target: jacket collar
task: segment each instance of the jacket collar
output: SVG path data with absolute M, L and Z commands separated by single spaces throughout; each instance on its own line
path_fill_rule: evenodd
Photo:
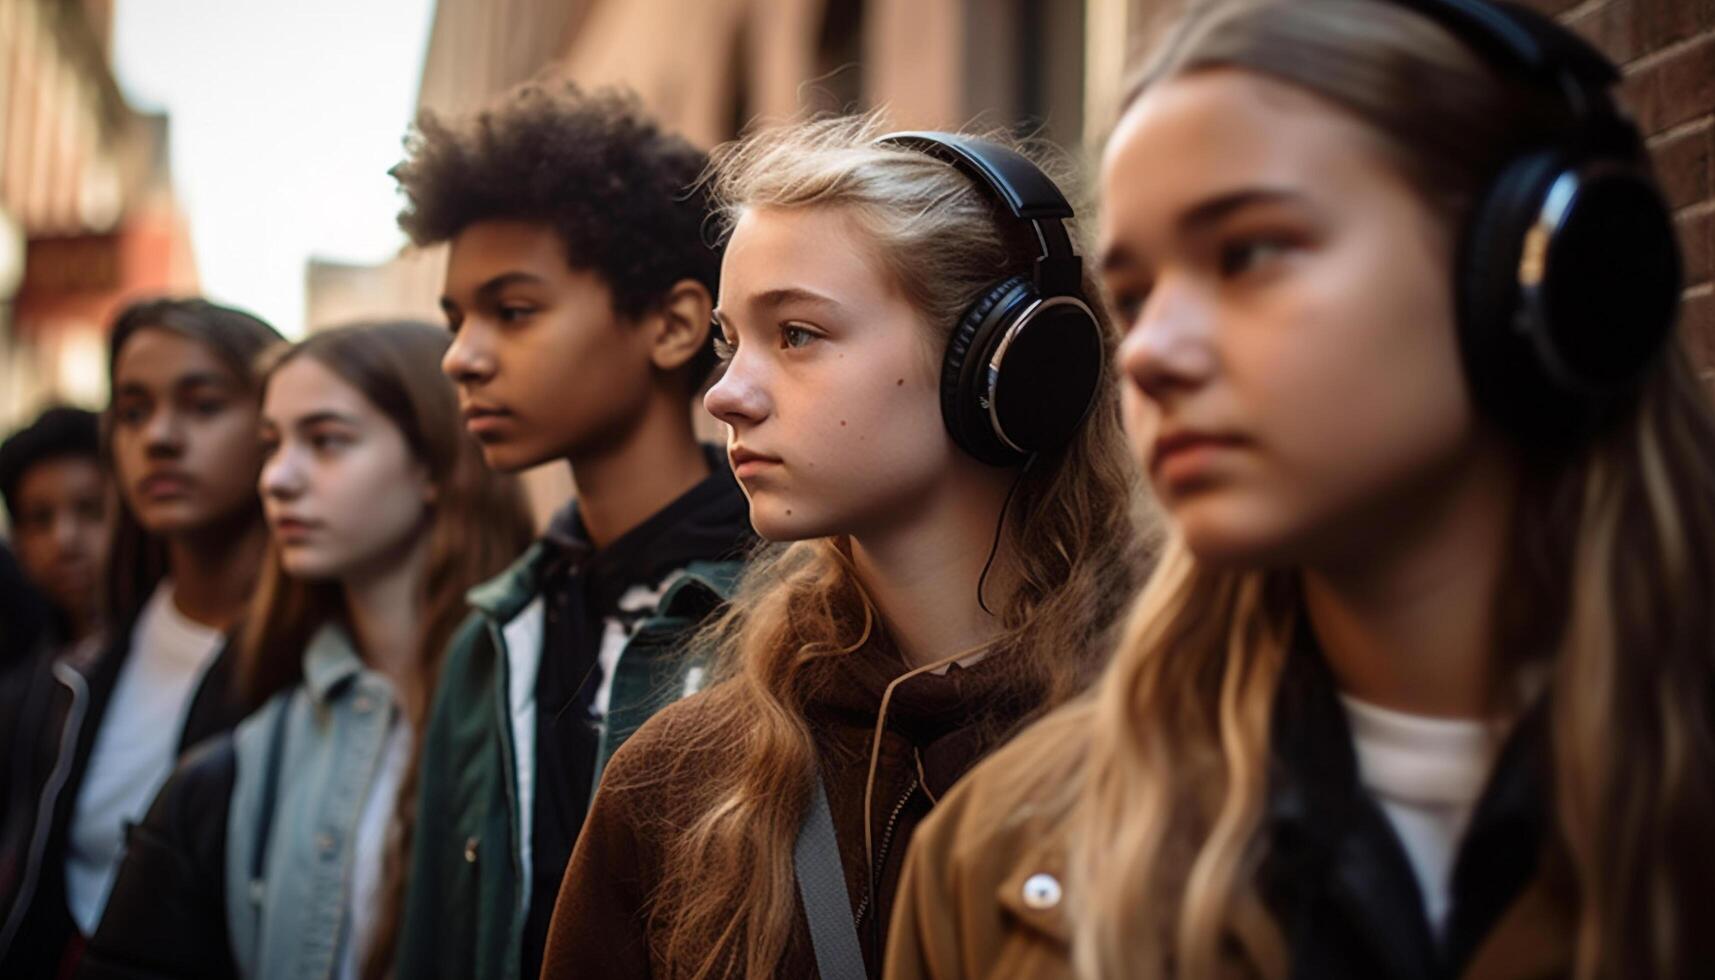
M 305 686 L 313 702 L 319 706 L 325 704 L 341 685 L 364 671 L 364 666 L 345 629 L 336 623 L 330 622 L 321 626 L 312 637 L 304 653 L 303 668 Z
M 492 620 L 504 623 L 511 620 L 524 610 L 540 591 L 543 567 L 551 556 L 551 546 L 540 539 L 531 544 L 521 556 L 497 576 L 470 589 L 466 594 L 467 601 L 476 609 Z
M 1269 797 L 1264 822 L 1268 851 L 1257 876 L 1264 899 L 1288 933 L 1312 896 L 1305 882 L 1324 882 L 1349 922 L 1389 965 L 1391 977 L 1427 977 L 1463 967 L 1536 877 L 1546 835 L 1546 699 L 1540 700 L 1518 721 L 1500 754 L 1459 847 L 1452 885 L 1452 905 L 1445 935 L 1438 942 L 1424 920 L 1415 876 L 1390 822 L 1361 784 L 1352 738 L 1334 679 L 1307 624 L 1301 624 L 1284 670 L 1274 709 Z

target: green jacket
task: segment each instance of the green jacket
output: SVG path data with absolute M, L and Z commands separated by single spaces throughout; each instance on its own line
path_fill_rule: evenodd
M 549 549 L 539 541 L 504 573 L 468 593 L 474 612 L 457 632 L 445 660 L 423 742 L 407 899 L 399 937 L 397 975 L 405 980 L 430 977 L 513 980 L 518 976 L 530 870 L 528 847 L 534 772 L 534 683 L 542 648 L 544 612 L 541 578 Z M 701 687 L 705 659 L 681 646 L 699 624 L 729 596 L 744 563 L 692 561 L 664 592 L 651 616 L 640 625 L 622 651 L 614 676 L 608 711 L 599 736 L 596 780 L 614 751 L 659 708 Z

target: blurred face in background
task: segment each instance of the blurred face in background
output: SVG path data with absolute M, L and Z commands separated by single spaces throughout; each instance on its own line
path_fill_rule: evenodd
M 434 492 L 424 467 L 414 455 L 400 430 L 354 386 L 311 356 L 301 356 L 287 361 L 272 374 L 266 386 L 260 435 L 265 459 L 259 482 L 265 514 L 283 569 L 294 578 L 351 581 L 387 574 L 424 542 Z
M 571 267 L 558 234 L 547 224 L 512 221 L 483 221 L 468 226 L 451 240 L 443 306 L 454 339 L 442 362 L 444 373 L 456 384 L 467 430 L 479 441 L 487 465 L 507 473 L 553 460 L 592 457 L 625 443 L 633 425 L 642 418 L 654 375 L 650 333 L 625 321 L 615 312 L 611 290 L 597 272 Z
M 13 543 L 24 571 L 75 624 L 92 623 L 97 613 L 99 588 L 112 529 L 108 482 L 97 458 L 80 455 L 48 457 L 27 468 L 19 480 L 13 502 Z
M 1189 547 L 1202 559 L 1251 565 L 1340 562 L 1362 554 L 1435 510 L 1480 455 L 1499 451 L 1475 416 L 1460 366 L 1452 304 L 1451 247 L 1445 224 L 1387 156 L 1377 136 L 1355 117 L 1304 91 L 1243 70 L 1200 71 L 1154 84 L 1130 107 L 1106 150 L 1102 172 L 1104 277 L 1127 332 L 1120 351 L 1129 430 L 1150 479 Z
M 763 538 L 779 541 L 847 534 L 858 538 L 908 522 L 957 490 L 954 473 L 981 466 L 960 453 L 947 433 L 940 413 L 938 358 L 931 353 L 925 320 L 869 253 L 870 240 L 839 208 L 750 209 L 737 221 L 721 266 L 719 323 L 727 369 L 705 397 L 707 410 L 729 426 L 729 457 L 750 504 L 752 525 Z
M 163 328 L 141 328 L 128 339 L 115 361 L 111 423 L 115 480 L 124 499 L 146 532 L 167 536 L 196 532 L 242 516 L 255 504 L 255 476 L 260 458 L 255 436 L 258 414 L 257 400 L 240 379 L 204 344 Z

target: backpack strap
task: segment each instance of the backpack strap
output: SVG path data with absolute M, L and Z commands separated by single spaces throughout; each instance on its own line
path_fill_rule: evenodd
M 794 852 L 795 873 L 810 929 L 820 980 L 866 980 L 867 973 L 860 949 L 825 786 L 818 773 L 809 809 L 799 829 Z

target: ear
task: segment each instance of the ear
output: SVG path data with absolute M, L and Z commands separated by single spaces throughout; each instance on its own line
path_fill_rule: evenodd
M 651 333 L 651 359 L 655 367 L 664 372 L 672 372 L 684 366 L 709 345 L 713 300 L 708 290 L 703 284 L 691 279 L 681 279 L 670 288 L 657 314 L 647 323 Z

